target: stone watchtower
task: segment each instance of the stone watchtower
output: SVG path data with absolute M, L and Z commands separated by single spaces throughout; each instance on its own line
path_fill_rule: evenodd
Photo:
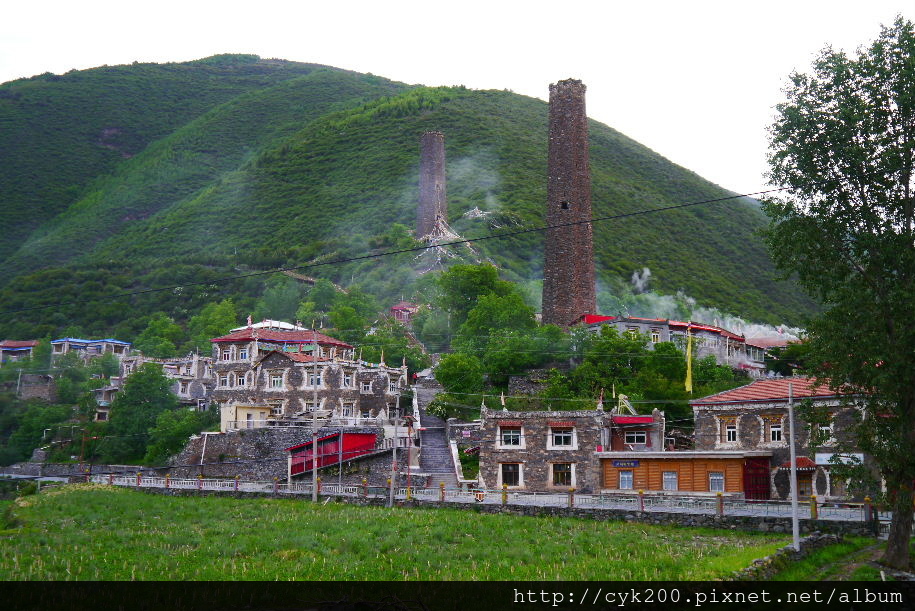
M 447 204 L 446 197 L 445 164 L 444 134 L 440 132 L 427 132 L 422 135 L 421 142 L 420 181 L 420 194 L 417 214 L 416 237 L 422 238 L 432 233 L 439 219 L 447 222 Z
M 585 107 L 585 86 L 581 81 L 569 79 L 550 85 L 548 170 L 548 197 L 546 219 L 548 225 L 553 226 L 587 220 L 592 217 L 589 160 L 588 128 Z M 566 327 L 583 314 L 596 313 L 596 297 L 592 223 L 581 223 L 546 230 L 545 236 L 542 320 L 544 324 L 555 324 Z

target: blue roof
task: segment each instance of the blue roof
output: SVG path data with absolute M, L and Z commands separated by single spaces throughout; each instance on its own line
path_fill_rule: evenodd
M 50 341 L 52 344 L 64 342 L 89 344 L 106 343 L 112 343 L 124 345 L 133 345 L 129 342 L 109 338 L 93 340 L 67 337 Z

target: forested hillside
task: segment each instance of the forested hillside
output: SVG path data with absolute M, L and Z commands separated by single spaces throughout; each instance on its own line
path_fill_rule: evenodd
M 25 79 L 0 86 L 0 121 L 15 128 L 0 131 L 4 162 L 0 168 L 0 213 L 4 224 L 17 230 L 0 252 L 0 306 L 7 312 L 78 298 L 84 304 L 7 314 L 0 323 L 0 336 L 35 337 L 58 333 L 73 322 L 92 334 L 129 334 L 137 329 L 134 319 L 162 310 L 181 322 L 212 300 L 232 296 L 243 310 L 264 291 L 264 277 L 216 283 L 221 276 L 363 255 L 414 244 L 402 226 L 412 227 L 415 218 L 420 134 L 431 129 L 446 133 L 450 223 L 469 239 L 542 224 L 546 187 L 547 103 L 508 92 L 407 86 L 374 76 L 249 56 L 220 56 L 186 64 L 122 66 Z M 779 282 L 757 234 L 765 219 L 752 200 L 731 201 L 595 224 L 595 249 L 600 283 L 605 292 L 623 291 L 633 271 L 651 268 L 653 289 L 666 293 L 685 292 L 703 304 L 765 322 L 799 322 L 813 306 L 792 284 Z M 604 125 L 591 122 L 591 159 L 595 216 L 604 216 L 719 197 L 727 193 Z M 308 269 L 343 285 L 357 284 L 383 300 L 412 295 L 418 278 L 413 254 Z M 503 268 L 505 277 L 536 287 L 542 267 L 542 233 L 477 242 L 477 251 Z M 213 282 L 188 289 L 109 300 L 106 295 L 188 282 Z M 472 219 L 461 216 L 476 206 L 487 214 Z

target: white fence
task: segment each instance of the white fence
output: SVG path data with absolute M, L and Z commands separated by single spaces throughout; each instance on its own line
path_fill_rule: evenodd
M 516 505 L 550 507 L 573 507 L 587 509 L 608 509 L 643 512 L 688 513 L 694 514 L 769 517 L 791 517 L 791 503 L 786 501 L 759 501 L 698 496 L 606 494 L 585 494 L 558 492 L 543 493 L 486 489 L 413 488 L 397 487 L 395 491 L 395 499 L 425 502 L 437 502 Z M 312 495 L 311 482 L 251 481 L 238 479 L 196 478 L 180 478 L 140 475 L 112 475 L 91 475 L 90 482 L 117 486 L 147 488 L 166 488 L 223 492 L 252 492 L 272 494 Z M 817 504 L 799 503 L 799 512 L 802 518 L 817 518 L 822 520 L 863 521 L 870 519 L 888 520 L 891 516 L 863 503 Z M 319 494 L 325 496 L 387 498 L 390 492 L 387 487 L 363 485 L 320 483 Z

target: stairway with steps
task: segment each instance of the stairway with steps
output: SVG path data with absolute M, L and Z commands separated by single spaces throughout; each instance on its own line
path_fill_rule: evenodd
M 420 471 L 430 474 L 429 488 L 438 489 L 441 483 L 445 484 L 445 489 L 454 489 L 459 487 L 454 467 L 451 451 L 445 433 L 445 424 L 443 420 L 434 416 L 427 414 L 421 401 L 420 405 L 421 423 L 424 430 L 420 431 L 421 450 L 420 455 Z

